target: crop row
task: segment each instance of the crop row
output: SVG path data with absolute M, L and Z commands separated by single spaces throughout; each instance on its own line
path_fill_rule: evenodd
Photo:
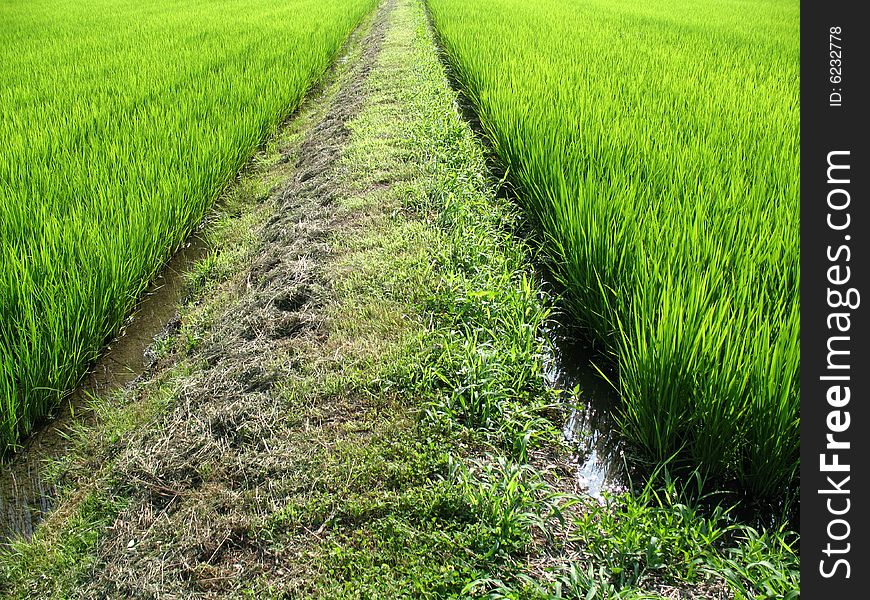
M 20 438 L 78 381 L 107 338 L 115 333 L 150 280 L 272 128 L 297 107 L 306 90 L 325 71 L 351 30 L 374 4 L 374 0 L 92 0 L 76 1 L 36 0 L 0 5 L 0 245 L 0 450 Z
M 623 430 L 635 447 L 657 463 L 672 460 L 764 497 L 776 496 L 794 485 L 799 462 L 799 4 L 793 0 L 751 3 L 740 0 L 606 0 L 525 2 L 521 0 L 428 0 L 432 16 L 451 64 L 527 209 L 541 229 L 572 315 L 601 343 L 617 364 Z

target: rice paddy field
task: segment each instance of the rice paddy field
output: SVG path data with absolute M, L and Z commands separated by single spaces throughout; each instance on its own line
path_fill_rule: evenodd
M 88 0 L 77 2 L 59 0 L 7 1 L 0 2 L 0 258 L 0 448 L 14 444 L 76 384 L 109 336 L 114 335 L 155 273 L 187 235 L 268 132 L 297 107 L 305 93 L 331 63 L 351 30 L 374 5 L 374 0 Z
M 799 414 L 799 4 L 795 0 L 116 0 L 0 0 L 0 507 L 0 596 L 12 598 L 132 597 L 480 598 L 797 598 L 800 585 L 797 487 Z
M 532 3 L 515 0 L 429 0 L 430 11 L 450 63 L 528 211 L 543 233 L 556 276 L 562 282 L 569 314 L 603 345 L 618 367 L 622 427 L 629 441 L 654 463 L 673 461 L 764 498 L 778 497 L 795 486 L 799 457 L 799 3 L 795 1 L 695 0 L 544 0 Z

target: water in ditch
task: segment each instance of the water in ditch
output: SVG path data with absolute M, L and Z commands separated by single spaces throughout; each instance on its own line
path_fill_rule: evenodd
M 89 420 L 88 397 L 108 394 L 128 385 L 147 370 L 151 361 L 146 352 L 173 319 L 184 289 L 183 274 L 207 253 L 207 245 L 195 234 L 178 250 L 146 292 L 118 337 L 109 344 L 76 391 L 62 403 L 55 417 L 41 426 L 24 442 L 19 450 L 0 465 L 0 542 L 17 537 L 29 538 L 35 527 L 53 507 L 56 491 L 49 472 L 50 463 L 64 456 L 71 449 L 70 426 Z
M 616 374 L 606 360 L 570 326 L 557 319 L 546 333 L 551 343 L 551 351 L 545 362 L 545 374 L 550 385 L 559 389 L 570 390 L 576 388 L 580 390 L 578 406 L 567 406 L 568 418 L 563 427 L 563 435 L 575 451 L 571 459 L 575 474 L 577 487 L 583 492 L 602 502 L 604 492 L 617 493 L 626 490 L 626 474 L 624 456 L 615 416 L 619 400 L 617 389 Z

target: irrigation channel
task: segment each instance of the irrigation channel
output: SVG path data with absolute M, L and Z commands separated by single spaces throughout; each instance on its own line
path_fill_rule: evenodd
M 171 259 L 144 295 L 119 336 L 110 343 L 80 386 L 60 408 L 57 415 L 32 434 L 15 454 L 7 458 L 0 474 L 0 542 L 18 536 L 29 538 L 38 524 L 53 507 L 56 490 L 47 468 L 50 463 L 64 457 L 71 447 L 70 428 L 90 421 L 88 398 L 94 395 L 110 394 L 132 384 L 153 365 L 153 344 L 172 332 L 178 303 L 183 300 L 185 273 L 208 254 L 207 245 L 194 233 Z M 569 416 L 563 427 L 564 438 L 575 445 L 576 451 L 572 458 L 578 487 L 594 498 L 601 500 L 605 491 L 617 491 L 623 488 L 623 468 L 621 444 L 612 413 L 618 398 L 613 388 L 598 373 L 589 359 L 594 355 L 591 346 L 571 333 L 570 325 L 556 319 L 547 333 L 552 353 L 545 359 L 546 377 L 550 385 L 563 389 L 581 389 L 581 406 L 566 408 Z M 553 287 L 545 275 L 541 275 L 543 285 Z
M 558 389 L 570 390 L 576 387 L 581 391 L 579 406 L 570 408 L 569 416 L 563 427 L 563 434 L 566 440 L 575 445 L 575 453 L 572 458 L 578 485 L 586 494 L 603 501 L 603 493 L 623 491 L 625 484 L 625 466 L 622 446 L 614 415 L 619 398 L 613 386 L 602 378 L 592 362 L 595 358 L 594 349 L 586 342 L 572 333 L 569 325 L 557 320 L 548 332 L 552 355 L 548 356 L 545 364 L 547 368 L 546 375 L 550 385 Z
M 50 463 L 62 458 L 71 448 L 70 427 L 89 421 L 88 398 L 93 395 L 110 394 L 133 383 L 153 365 L 153 345 L 172 331 L 178 303 L 183 299 L 185 273 L 197 262 L 207 256 L 207 247 L 195 233 L 171 259 L 135 309 L 123 331 L 110 343 L 78 389 L 64 402 L 55 418 L 47 422 L 26 440 L 18 452 L 7 459 L 0 474 L 0 542 L 18 536 L 29 538 L 36 526 L 53 507 L 56 491 L 47 468 Z M 623 488 L 623 467 L 621 446 L 613 415 L 618 398 L 612 386 L 601 377 L 590 360 L 595 354 L 588 344 L 574 335 L 569 324 L 557 319 L 547 332 L 552 353 L 545 359 L 546 377 L 550 385 L 563 389 L 581 389 L 581 406 L 566 408 L 569 416 L 563 427 L 564 437 L 577 448 L 572 460 L 578 487 L 594 498 L 601 500 L 605 491 L 617 491 Z M 543 285 L 553 287 L 545 275 L 541 275 Z
M 201 240 L 201 227 L 179 249 L 146 292 L 118 336 L 109 343 L 77 390 L 70 394 L 55 416 L 36 430 L 15 453 L 4 458 L 0 475 L 0 542 L 16 537 L 29 538 L 37 524 L 53 509 L 56 490 L 52 482 L 50 465 L 67 455 L 73 444 L 69 431 L 76 426 L 94 420 L 89 408 L 89 397 L 111 394 L 133 384 L 154 366 L 154 345 L 177 327 L 177 310 L 185 292 L 185 274 L 209 253 L 207 245 Z M 567 390 L 577 387 L 580 391 L 580 406 L 565 406 L 567 417 L 562 434 L 577 448 L 572 460 L 577 488 L 600 501 L 605 491 L 620 491 L 624 486 L 622 451 L 613 415 L 618 398 L 613 387 L 603 379 L 592 364 L 597 355 L 586 342 L 577 338 L 570 324 L 556 317 L 545 332 L 552 353 L 545 357 L 545 376 L 550 386 Z M 551 290 L 556 287 L 544 268 L 537 273 L 542 288 Z M 463 116 L 480 132 L 479 126 L 467 105 L 462 107 Z
M 81 384 L 59 408 L 58 414 L 31 435 L 17 452 L 5 459 L 0 472 L 0 542 L 16 536 L 29 537 L 38 523 L 53 507 L 56 490 L 46 470 L 50 462 L 64 458 L 72 443 L 68 431 L 77 424 L 87 424 L 91 419 L 88 401 L 91 396 L 110 394 L 132 383 L 150 368 L 153 362 L 152 348 L 156 340 L 172 332 L 178 301 L 183 299 L 185 274 L 192 265 L 206 256 L 207 247 L 198 234 L 194 232 L 173 256 L 146 292 L 117 337 L 109 343 Z

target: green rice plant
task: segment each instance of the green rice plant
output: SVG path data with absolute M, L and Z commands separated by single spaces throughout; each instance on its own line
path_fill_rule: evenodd
M 657 464 L 676 454 L 675 466 L 699 467 L 708 481 L 733 482 L 761 497 L 775 498 L 794 485 L 798 466 L 799 392 L 799 4 L 794 0 L 764 2 L 695 0 L 544 0 L 532 3 L 515 0 L 429 0 L 428 5 L 447 57 L 497 155 L 507 167 L 528 215 L 538 225 L 571 314 L 617 363 L 623 431 L 636 448 Z
M 82 2 L 38 0 L 24 2 L 0 1 L 0 242 L 0 450 L 26 434 L 79 380 L 108 337 L 116 332 L 151 279 L 273 127 L 292 112 L 333 59 L 351 30 L 374 5 L 374 0 L 86 0 Z

